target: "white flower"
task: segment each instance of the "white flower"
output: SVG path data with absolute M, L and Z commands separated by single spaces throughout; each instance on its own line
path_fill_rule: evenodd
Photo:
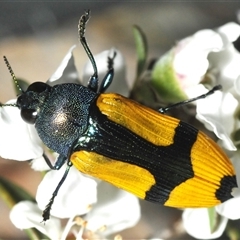
M 232 43 L 234 41 L 240 36 L 240 26 L 235 23 L 229 23 L 217 29 L 217 31 L 220 35 L 224 44 L 220 52 L 210 53 L 208 57 L 210 65 L 210 74 L 212 74 L 212 85 L 222 84 L 223 89 L 204 99 L 196 102 L 197 108 L 197 117 L 208 129 L 213 130 L 216 135 L 224 142 L 220 143 L 228 150 L 236 150 L 234 139 L 232 137 L 239 128 L 239 122 L 235 114 L 238 108 L 240 97 L 238 93 L 240 93 L 239 89 L 239 85 L 240 67 L 239 69 L 240 56 L 239 52 L 235 49 Z
M 180 86 L 184 90 L 197 84 L 201 81 L 207 70 L 209 66 L 209 62 L 207 58 L 210 52 L 218 51 L 222 48 L 223 44 L 220 36 L 214 31 L 208 29 L 204 30 L 201 30 L 195 33 L 195 34 L 180 41 L 178 43 L 174 49 L 174 54 L 173 67 L 177 76 Z
M 82 218 L 83 224 L 79 226 L 79 221 L 74 217 L 78 214 L 74 214 L 70 217 L 66 226 L 62 227 L 60 223 L 60 219 L 52 216 L 46 223 L 41 223 L 42 216 L 42 212 L 37 205 L 29 201 L 23 201 L 15 205 L 11 211 L 10 218 L 15 226 L 20 229 L 36 228 L 41 232 L 52 239 L 65 239 L 70 232 L 77 237 L 82 237 L 86 229 L 85 234 L 89 232 L 94 233 L 104 239 L 105 237 L 135 225 L 138 221 L 140 217 L 140 208 L 138 200 L 135 196 L 122 190 L 120 190 L 104 182 L 100 182 L 98 189 L 98 201 L 93 205 L 92 209 L 88 208 L 88 213 Z M 81 202 L 72 202 L 73 208 L 77 209 Z M 82 192 L 78 192 L 78 195 L 83 196 Z M 75 230 L 77 225 L 79 230 Z M 68 195 L 68 192 L 64 193 Z
M 87 228 L 94 232 L 99 229 L 105 226 L 106 228 L 103 233 L 105 237 L 110 234 L 118 232 L 122 230 L 136 225 L 140 218 L 140 207 L 138 199 L 133 195 L 123 190 L 117 188 L 105 182 L 100 182 L 98 186 L 98 199 L 97 204 L 94 205 L 92 210 L 87 214 L 86 219 L 88 221 Z
M 60 239 L 61 233 L 61 225 L 60 220 L 54 217 L 53 217 L 45 224 L 41 222 L 41 216 L 42 212 L 35 203 L 28 201 L 21 201 L 13 207 L 10 213 L 10 219 L 15 226 L 16 227 L 20 229 L 24 229 L 35 228 L 52 239 L 52 240 L 56 240 Z
M 193 35 L 186 38 L 180 41 L 168 52 L 158 60 L 154 66 L 152 73 L 152 78 L 151 82 L 160 96 L 166 101 L 171 102 L 175 102 L 180 101 L 186 99 L 191 88 L 193 88 L 198 84 L 199 84 L 204 77 L 208 69 L 209 65 L 208 55 L 212 52 L 221 50 L 223 46 L 223 43 L 220 35 L 212 30 L 207 29 L 199 31 Z
M 193 209 L 189 208 L 184 211 L 182 216 L 183 220 L 184 228 L 186 229 L 187 233 L 194 237 L 198 239 L 214 239 L 220 237 L 224 231 L 228 221 L 228 219 L 224 217 L 221 217 L 220 222 L 217 227 L 213 232 L 211 231 L 209 218 L 208 209 L 206 208 Z
M 120 51 L 119 51 L 115 49 L 110 49 L 112 50 L 107 50 L 100 53 L 94 56 L 96 63 L 98 71 L 99 77 L 99 84 L 105 76 L 108 71 L 108 57 L 112 57 L 115 51 L 116 55 L 114 59 L 114 65 L 113 63 L 114 71 L 114 76 L 113 80 L 111 84 L 107 90 L 107 92 L 116 92 L 124 96 L 128 96 L 129 94 L 129 89 L 126 80 L 126 72 L 125 61 L 123 56 Z M 86 65 L 84 67 L 82 71 L 82 76 L 83 84 L 86 86 L 90 78 L 93 73 L 93 68 L 89 60 Z
M 197 119 L 204 123 L 205 127 L 210 130 L 214 132 L 218 138 L 222 140 L 222 144 L 227 150 L 235 151 L 236 147 L 231 139 L 231 135 L 235 129 L 235 122 L 236 120 L 234 115 L 239 103 L 233 96 L 230 92 L 218 91 L 204 99 L 202 99 L 196 102 L 197 108 L 197 116 L 196 114 Z M 202 85 L 202 89 L 201 93 L 206 93 L 208 90 Z
M 28 124 L 23 121 L 20 115 L 20 110 L 16 107 L 8 106 L 0 107 L 0 131 L 1 135 L 0 140 L 0 155 L 2 158 L 18 160 L 23 161 L 40 157 L 43 153 L 41 142 L 34 127 L 34 126 Z M 16 100 L 12 100 L 6 103 L 9 104 L 14 104 Z
M 204 99 L 196 101 L 197 111 L 197 118 L 204 123 L 205 127 L 214 132 L 219 139 L 218 143 L 223 147 L 228 150 L 227 153 L 233 164 L 236 174 L 238 186 L 240 186 L 240 163 L 239 152 L 236 147 L 236 142 L 233 137 L 235 132 L 239 130 L 240 126 L 239 120 L 236 115 L 239 105 L 240 95 L 239 97 L 240 89 L 239 79 L 240 73 L 240 68 L 238 67 L 240 62 L 240 54 L 234 47 L 232 43 L 234 41 L 240 36 L 240 25 L 233 23 L 229 23 L 217 29 L 216 31 L 222 39 L 223 45 L 222 49 L 216 53 L 211 52 L 208 56 L 209 63 L 209 67 L 208 71 L 211 77 L 211 82 L 207 83 L 213 85 L 221 84 L 223 89 Z M 214 232 L 211 232 L 209 222 L 208 211 L 206 208 L 202 209 L 184 209 L 183 218 L 184 225 L 188 233 L 196 238 L 205 239 L 210 239 L 219 237 L 223 232 L 229 219 L 235 220 L 240 218 L 240 211 L 237 210 L 240 203 L 240 189 L 233 189 L 232 192 L 233 198 L 215 207 L 216 212 L 220 215 L 221 220 Z M 206 92 L 208 90 L 202 85 L 198 85 L 196 89 L 200 90 L 198 95 Z M 191 97 L 197 96 L 196 93 L 191 92 L 187 94 Z
M 30 163 L 32 169 L 34 169 L 36 171 L 46 171 L 50 170 L 50 168 L 46 162 L 43 156 L 41 156 L 41 157 L 33 159 Z M 57 154 L 51 154 L 54 156 Z M 57 158 L 56 156 L 55 159 Z
M 49 79 L 46 83 L 52 86 L 57 84 L 68 83 L 78 83 L 79 85 L 79 80 L 77 70 L 74 63 L 73 50 L 74 50 L 76 46 L 75 45 L 71 47 L 59 66 L 55 72 Z
M 237 51 L 232 43 L 234 41 L 240 36 L 240 27 L 238 24 L 234 23 L 229 23 L 217 29 L 217 31 L 221 36 L 224 43 L 223 47 L 221 51 L 209 54 L 208 58 L 210 63 L 210 69 L 215 76 L 217 83 L 222 85 L 224 90 L 227 91 L 232 88 L 235 80 L 239 77 L 240 73 L 239 63 L 240 61 L 240 55 L 238 51 Z
M 193 87 L 201 82 L 208 71 L 215 76 L 217 82 L 211 82 L 215 85 L 220 83 L 226 91 L 233 86 L 233 83 L 240 74 L 239 65 L 240 59 L 240 55 L 232 43 L 240 36 L 240 26 L 237 24 L 232 22 L 224 25 L 215 30 L 201 30 L 193 35 L 182 40 L 178 43 L 174 49 L 173 67 L 182 88 L 185 92 L 189 87 Z
M 76 215 L 81 215 L 86 213 L 90 210 L 90 206 L 97 201 L 97 182 L 93 179 L 83 175 L 75 167 L 71 167 L 70 171 L 67 177 L 61 187 L 54 201 L 51 211 L 51 215 L 55 216 L 59 218 L 69 218 Z M 40 209 L 44 210 L 63 175 L 66 169 L 66 165 L 64 164 L 60 170 L 55 170 L 50 171 L 46 174 L 38 187 L 36 196 L 36 200 Z

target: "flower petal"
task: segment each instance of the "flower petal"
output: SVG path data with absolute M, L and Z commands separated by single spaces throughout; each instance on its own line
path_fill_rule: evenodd
M 140 217 L 140 207 L 138 199 L 133 195 L 125 191 L 119 189 L 105 182 L 101 182 L 98 186 L 98 202 L 94 205 L 92 210 L 87 214 L 86 219 L 88 222 L 87 229 L 91 230 L 95 232 L 103 226 L 107 226 L 103 233 L 104 236 L 121 231 L 122 230 L 133 226 L 139 221 Z
M 22 161 L 40 157 L 44 153 L 41 145 L 41 141 L 37 134 L 37 133 L 33 125 L 29 125 L 23 121 L 20 115 L 20 110 L 16 107 L 5 106 L 0 108 L 0 131 L 1 135 L 0 142 L 0 156 L 4 158 L 17 160 Z M 14 100 L 12 100 L 7 103 L 11 104 L 17 102 Z
M 20 229 L 24 229 L 35 228 L 52 239 L 60 239 L 61 233 L 61 224 L 59 219 L 53 217 L 45 224 L 40 222 L 42 212 L 35 203 L 28 201 L 21 201 L 13 207 L 10 213 L 10 218 L 12 222 L 15 226 L 16 227 Z
M 106 50 L 94 56 L 99 73 L 98 72 L 99 76 L 100 83 L 108 71 L 108 57 L 112 55 L 114 51 L 116 52 L 116 56 L 114 59 L 114 78 L 112 82 L 107 91 L 108 92 L 116 92 L 122 95 L 127 96 L 128 96 L 129 92 L 129 89 L 126 80 L 126 72 L 125 61 L 123 56 L 120 51 L 119 51 L 115 49 L 110 49 L 112 50 Z M 82 73 L 83 85 L 87 85 L 88 82 L 93 73 L 93 68 L 89 60 L 86 65 L 84 67 Z
M 208 30 L 202 30 L 197 32 L 193 35 L 182 40 L 178 42 L 174 48 L 165 54 L 158 60 L 154 66 L 152 73 L 151 80 L 153 85 L 155 89 L 158 93 L 163 99 L 171 102 L 185 100 L 186 98 L 185 93 L 191 88 L 195 86 L 202 80 L 206 73 L 208 69 L 209 65 L 208 57 L 209 53 L 216 51 L 220 51 L 223 47 L 223 43 L 221 38 L 219 34 L 214 31 L 206 29 Z
M 224 42 L 227 43 L 231 43 L 235 41 L 240 35 L 240 25 L 234 22 L 230 22 L 223 25 L 217 29 L 218 33 L 220 33 L 223 37 Z
M 51 215 L 61 218 L 68 218 L 77 215 L 81 215 L 87 213 L 90 209 L 90 205 L 96 202 L 97 190 L 97 183 L 94 179 L 87 177 L 82 174 L 74 167 L 72 167 L 66 179 L 62 185 L 55 200 L 51 210 Z M 65 170 L 66 164 L 59 170 L 53 170 L 48 172 L 44 177 L 42 181 L 38 187 L 36 196 L 36 200 L 40 209 L 44 210 L 63 175 Z
M 45 171 L 50 170 L 50 169 L 45 160 L 42 156 L 41 157 L 34 159 L 31 161 L 31 168 L 35 170 L 36 171 Z
M 212 239 L 220 237 L 224 231 L 228 221 L 228 219 L 222 216 L 219 224 L 214 232 L 211 232 L 209 219 L 208 210 L 207 208 L 200 208 L 198 209 L 188 209 L 184 210 L 182 218 L 183 218 L 184 229 L 185 228 L 187 232 L 187 233 L 194 237 L 198 239 Z
M 236 80 L 234 82 L 234 87 L 238 95 L 240 95 L 240 77 L 239 75 L 237 79 L 236 77 Z
M 80 83 L 79 80 L 77 70 L 74 63 L 74 58 L 72 53 L 75 47 L 76 47 L 75 45 L 71 47 L 58 68 L 55 72 L 50 78 L 47 82 L 48 84 L 52 86 L 57 84 L 68 83 Z
M 240 200 L 240 196 L 236 197 L 235 197 L 221 204 L 216 207 L 216 211 L 221 215 L 229 219 L 233 220 L 240 219 L 240 211 L 238 210 L 239 208 Z
M 238 105 L 238 101 L 233 97 L 231 93 L 218 91 L 212 95 L 204 99 L 197 101 L 197 119 L 204 123 L 205 127 L 214 132 L 223 142 L 224 147 L 229 150 L 235 151 L 236 148 L 231 139 L 230 136 L 233 130 L 235 118 L 234 120 L 234 113 Z M 207 93 L 207 88 L 206 91 Z
M 187 89 L 187 88 L 192 86 L 198 84 L 206 72 L 208 68 L 209 64 L 207 57 L 209 53 L 214 51 L 218 51 L 222 48 L 223 44 L 220 36 L 215 32 L 211 30 L 202 30 L 195 33 L 195 34 L 180 41 L 175 48 L 175 57 L 173 63 L 174 68 L 179 79 L 181 85 L 183 89 Z
M 211 68 L 215 73 L 216 78 L 218 83 L 222 85 L 225 90 L 226 91 L 227 91 L 232 88 L 233 84 L 233 83 L 240 74 L 239 65 L 240 58 L 240 54 L 235 48 L 232 42 L 236 40 L 239 37 L 240 33 L 240 27 L 238 24 L 234 23 L 228 23 L 216 29 L 218 30 L 216 31 L 221 35 L 224 45 L 222 50 L 216 53 L 210 53 L 208 58 L 211 66 Z

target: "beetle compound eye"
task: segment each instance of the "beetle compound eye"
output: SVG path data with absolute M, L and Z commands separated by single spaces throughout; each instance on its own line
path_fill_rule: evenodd
M 37 111 L 32 109 L 22 109 L 21 112 L 21 116 L 24 121 L 30 124 L 34 124 L 36 120 L 37 116 Z
M 23 97 L 21 94 L 17 99 L 17 100 L 16 104 L 18 108 L 22 108 L 21 107 L 23 104 Z
M 48 85 L 42 82 L 35 82 L 33 83 L 28 87 L 27 92 L 30 91 L 36 92 L 37 93 L 41 93 L 48 89 L 49 91 L 51 87 Z

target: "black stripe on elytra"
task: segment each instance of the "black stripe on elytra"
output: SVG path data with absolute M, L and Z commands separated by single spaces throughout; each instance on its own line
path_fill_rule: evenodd
M 173 144 L 166 146 L 157 146 L 124 127 L 110 120 L 104 115 L 100 111 L 94 102 L 93 103 L 90 110 L 89 125 L 87 131 L 80 137 L 77 145 L 74 149 L 75 151 L 84 150 L 91 152 L 94 152 L 112 159 L 136 165 L 149 171 L 154 177 L 156 182 L 146 194 L 146 200 L 163 204 L 167 201 L 171 192 L 175 187 L 189 179 L 194 177 L 194 174 L 191 161 L 191 149 L 197 138 L 198 130 L 190 125 L 180 121 L 178 125 L 175 129 L 175 132 Z M 232 197 L 231 192 L 233 187 L 237 187 L 236 177 L 224 176 L 219 187 L 215 194 L 217 199 L 223 202 Z
M 231 194 L 233 188 L 237 188 L 238 187 L 237 185 L 236 176 L 225 176 L 221 179 L 220 183 L 220 187 L 217 190 L 215 194 L 217 199 L 218 199 L 222 202 L 228 200 L 233 197 Z
M 168 146 L 157 146 L 151 143 L 124 127 L 110 120 L 100 112 L 97 106 L 93 104 L 91 108 L 88 130 L 79 139 L 78 144 L 75 148 L 75 151 L 84 150 L 95 152 L 109 158 L 136 165 L 149 171 L 154 176 L 156 183 L 146 194 L 146 200 L 157 202 L 163 204 L 168 200 L 169 195 L 174 188 L 181 183 L 194 176 L 190 156 L 192 146 L 196 140 L 198 132 L 196 129 L 181 121 L 175 130 L 174 143 Z

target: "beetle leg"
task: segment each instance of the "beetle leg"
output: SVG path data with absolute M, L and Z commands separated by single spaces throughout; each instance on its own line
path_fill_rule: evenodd
M 104 78 L 103 79 L 99 88 L 98 92 L 100 93 L 104 93 L 111 84 L 114 76 L 114 66 L 113 68 L 114 63 L 114 59 L 116 56 L 116 52 L 117 51 L 113 50 L 113 54 L 111 51 L 112 56 L 108 56 L 108 71 Z
M 188 99 L 174 104 L 170 105 L 167 107 L 160 108 L 158 111 L 161 113 L 165 113 L 170 109 L 180 106 L 193 102 L 197 100 L 205 98 L 210 95 L 214 93 L 216 91 L 221 89 L 222 87 L 221 85 L 217 85 L 215 86 L 210 90 L 206 93 L 201 95 L 194 98 Z
M 66 161 L 66 157 L 62 155 L 59 155 L 54 165 L 52 163 L 48 157 L 45 153 L 43 153 L 43 157 L 45 161 L 50 168 L 50 169 L 55 170 L 59 170 Z
M 108 70 L 112 69 L 113 67 L 114 69 L 114 60 L 117 54 L 115 50 L 113 49 L 111 49 L 109 54 L 107 64 L 108 62 Z
M 61 179 L 53 193 L 51 199 L 50 198 L 49 202 L 45 208 L 45 210 L 44 210 L 42 215 L 43 219 L 44 222 L 50 218 L 50 214 L 51 208 L 54 202 L 54 200 L 57 195 L 59 190 L 66 178 L 72 165 L 71 160 L 70 162 L 70 158 L 69 160 L 68 158 L 67 167 L 64 173 L 64 174 Z
M 107 73 L 103 79 L 99 88 L 98 92 L 100 93 L 104 93 L 111 84 L 114 76 L 114 69 L 112 68 L 113 69 L 109 69 Z
M 50 218 L 50 211 L 53 204 L 54 200 L 57 195 L 60 188 L 64 182 L 72 165 L 73 165 L 70 159 L 74 148 L 78 139 L 76 139 L 71 146 L 68 151 L 68 155 L 67 158 L 65 156 L 61 155 L 60 154 L 54 166 L 53 165 L 53 169 L 58 170 L 59 170 L 66 161 L 66 158 L 67 160 L 67 166 L 63 176 L 62 177 L 53 193 L 51 198 L 45 209 L 42 214 L 43 220 L 44 222 Z M 45 158 L 45 159 L 48 165 L 48 160 L 50 163 L 50 160 Z M 45 157 L 47 156 L 44 153 Z M 52 165 L 51 162 L 50 164 Z

